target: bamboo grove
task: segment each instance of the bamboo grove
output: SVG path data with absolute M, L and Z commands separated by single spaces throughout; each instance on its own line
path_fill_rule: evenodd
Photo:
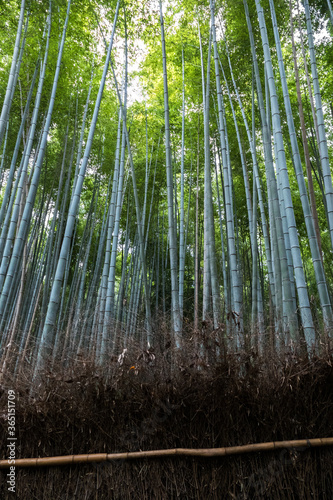
M 0 349 L 2 374 L 9 370 L 18 375 L 26 361 L 36 372 L 44 363 L 65 362 L 84 354 L 103 366 L 134 338 L 144 347 L 170 342 L 178 349 L 184 338 L 200 332 L 210 336 L 210 350 L 257 350 L 290 348 L 317 349 L 330 337 L 333 326 L 332 304 L 333 282 L 333 190 L 331 173 L 333 134 L 333 81 L 332 76 L 333 18 L 331 1 L 285 0 L 207 0 L 203 2 L 119 1 L 52 0 L 35 1 L 1 3 L 0 141 L 1 145 L 0 272 Z

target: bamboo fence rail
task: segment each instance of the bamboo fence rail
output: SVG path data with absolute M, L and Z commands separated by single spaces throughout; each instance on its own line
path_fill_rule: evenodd
M 0 460 L 0 469 L 4 469 L 14 465 L 17 467 L 29 467 L 52 466 L 111 461 L 116 460 L 136 459 L 158 457 L 184 456 L 211 457 L 224 456 L 263 451 L 270 451 L 280 449 L 290 449 L 294 450 L 302 448 L 307 449 L 315 447 L 333 446 L 333 437 L 328 438 L 320 438 L 271 442 L 251 444 L 246 445 L 220 448 L 196 449 L 191 449 L 181 448 L 158 450 L 117 453 L 101 453 L 61 456 L 38 458 L 25 458 L 15 460 L 15 464 L 9 462 L 9 460 Z

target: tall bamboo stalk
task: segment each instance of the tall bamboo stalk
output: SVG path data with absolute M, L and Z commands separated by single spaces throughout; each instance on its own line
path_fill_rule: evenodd
M 168 210 L 168 230 L 169 242 L 170 262 L 171 282 L 172 288 L 171 292 L 172 296 L 172 309 L 173 329 L 174 329 L 176 345 L 179 346 L 180 341 L 181 323 L 179 304 L 178 281 L 177 276 L 178 272 L 177 253 L 177 246 L 176 229 L 174 217 L 173 174 L 172 169 L 170 135 L 169 112 L 168 87 L 167 75 L 166 52 L 165 46 L 164 23 L 162 9 L 162 0 L 159 1 L 160 11 L 161 39 L 162 43 L 163 76 L 164 88 L 164 104 L 165 126 L 165 144 L 166 164 L 167 186 Z

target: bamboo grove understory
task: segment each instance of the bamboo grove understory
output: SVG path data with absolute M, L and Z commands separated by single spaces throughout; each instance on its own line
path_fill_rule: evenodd
M 20 7 L 14 0 L 1 6 L 2 37 L 0 91 L 0 178 L 0 355 L 2 376 L 9 370 L 18 377 L 27 362 L 36 374 L 45 363 L 68 363 L 82 355 L 106 366 L 111 355 L 119 355 L 133 339 L 146 349 L 169 342 L 180 349 L 183 337 L 191 337 L 214 358 L 223 350 L 301 349 L 310 352 L 321 349 L 333 332 L 333 190 L 331 170 L 333 139 L 333 81 L 332 77 L 333 19 L 331 1 L 305 0 L 211 0 L 201 3 L 176 1 L 163 5 L 161 0 L 94 2 L 54 0 L 35 2 L 22 0 Z

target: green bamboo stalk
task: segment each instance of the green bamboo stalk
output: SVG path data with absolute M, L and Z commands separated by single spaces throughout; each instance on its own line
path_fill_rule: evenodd
M 220 80 L 220 76 L 218 56 L 214 10 L 213 1 L 210 0 L 210 10 L 211 10 L 214 56 L 218 107 L 219 125 L 219 135 L 221 146 L 223 171 L 224 175 L 225 201 L 225 205 L 227 224 L 227 229 L 228 255 L 230 265 L 231 293 L 231 306 L 233 310 L 227 312 L 234 315 L 241 331 L 242 329 L 242 306 L 241 287 L 238 270 L 237 255 L 235 241 L 233 206 L 232 201 L 231 170 L 227 155 L 226 132 L 224 122 L 224 118 L 222 90 Z
M 166 53 L 165 47 L 164 24 L 162 9 L 162 0 L 159 1 L 160 11 L 160 18 L 161 32 L 162 48 L 163 70 L 164 94 L 165 129 L 165 140 L 166 162 L 167 186 L 168 208 L 168 218 L 169 226 L 168 231 L 169 239 L 170 265 L 172 289 L 172 312 L 173 326 L 176 344 L 178 347 L 180 343 L 181 321 L 179 307 L 178 281 L 177 276 L 178 272 L 177 257 L 177 251 L 176 230 L 173 211 L 174 210 L 173 183 L 173 178 L 171 158 L 170 133 L 169 114 L 168 89 L 167 76 Z
M 20 42 L 21 38 L 24 19 L 25 5 L 25 0 L 21 0 L 21 4 L 19 21 L 17 31 L 12 60 L 11 67 L 8 80 L 6 92 L 4 100 L 2 107 L 0 118 L 0 147 L 2 142 L 5 132 L 12 102 L 14 92 L 15 88 L 15 77 L 17 73 L 17 66 L 19 58 L 20 48 Z
M 328 221 L 332 247 L 333 249 L 333 188 L 330 168 L 329 157 L 324 119 L 319 81 L 313 37 L 311 20 L 308 0 L 304 0 L 303 4 L 305 9 L 306 22 L 309 46 L 311 64 L 312 80 L 316 105 L 316 113 L 318 125 L 318 144 L 323 173 L 328 213 Z
M 312 347 L 315 342 L 315 333 L 310 305 L 304 274 L 303 265 L 299 246 L 299 242 L 290 188 L 282 135 L 279 108 L 272 65 L 271 60 L 265 21 L 262 8 L 260 4 L 260 0 L 256 0 L 256 4 L 265 58 L 265 68 L 267 72 L 272 110 L 273 129 L 277 153 L 278 171 L 281 183 L 282 191 L 282 195 L 288 228 L 294 270 L 300 310 L 304 331 L 305 339 L 308 347 Z M 276 30 L 275 33 L 278 51 L 281 50 Z M 282 55 L 278 58 L 281 62 Z M 270 1 L 271 10 L 272 8 L 272 2 Z
M 96 125 L 102 96 L 106 79 L 113 42 L 116 25 L 119 9 L 119 0 L 118 0 L 109 47 L 97 98 L 84 155 L 81 164 L 78 179 L 75 188 L 75 192 L 70 205 L 65 231 L 55 277 L 52 287 L 51 295 L 44 326 L 41 341 L 41 346 L 38 359 L 37 369 L 39 368 L 45 355 L 51 354 L 53 346 L 56 320 L 58 310 L 61 296 L 61 289 L 66 267 L 67 258 L 74 229 L 75 220 L 79 204 L 82 187 L 87 166 Z
M 58 54 L 57 64 L 52 89 L 51 96 L 45 124 L 43 129 L 42 138 L 34 170 L 31 181 L 29 192 L 18 233 L 16 238 L 10 263 L 7 273 L 5 282 L 2 291 L 0 301 L 0 318 L 2 319 L 3 314 L 11 288 L 17 267 L 17 264 L 22 255 L 23 248 L 30 223 L 32 215 L 33 207 L 36 196 L 42 166 L 46 148 L 48 134 L 51 123 L 52 114 L 55 100 L 55 96 L 60 72 L 60 66 L 64 47 L 69 15 L 71 0 L 69 0 L 68 5 L 66 19 L 64 25 L 60 48 Z
M 185 144 L 185 69 L 184 52 L 184 48 L 182 45 L 182 128 L 181 151 L 181 197 L 180 220 L 180 230 L 179 253 L 179 306 L 181 321 L 183 321 L 183 310 L 184 288 L 185 259 L 185 240 L 184 217 L 184 166 Z

